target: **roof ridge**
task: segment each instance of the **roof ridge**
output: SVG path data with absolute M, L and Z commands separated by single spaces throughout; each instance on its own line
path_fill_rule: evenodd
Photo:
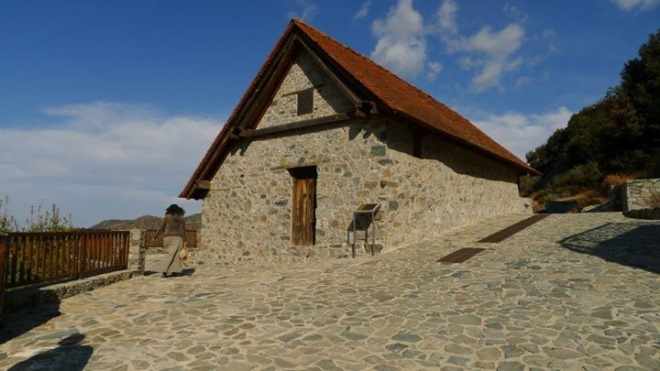
M 298 18 L 292 18 L 292 22 L 297 25 L 302 25 L 311 29 L 325 37 L 332 40 L 340 46 L 346 49 L 356 56 L 372 63 L 377 68 L 390 75 L 411 88 L 437 103 L 451 110 L 454 114 L 458 115 L 455 111 L 445 104 L 439 101 L 430 94 L 407 81 L 385 67 L 368 57 L 333 37 Z
M 307 28 L 325 38 L 333 42 L 348 51 L 355 56 L 369 63 L 379 70 L 394 78 L 425 98 L 427 100 L 444 108 L 453 117 L 447 117 L 452 126 L 456 126 L 456 120 L 467 122 L 472 127 L 483 134 L 485 138 L 508 153 L 524 165 L 528 166 L 528 164 L 520 159 L 505 147 L 494 140 L 480 128 L 452 108 L 437 99 L 430 94 L 407 81 L 385 67 L 326 33 L 309 24 L 298 18 L 292 18 L 291 22 L 304 32 L 307 33 L 309 32 L 303 28 Z M 400 111 L 401 107 L 392 107 Z M 392 105 L 390 102 L 388 105 Z

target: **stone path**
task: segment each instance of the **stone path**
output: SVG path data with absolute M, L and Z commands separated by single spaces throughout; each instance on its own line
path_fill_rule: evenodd
M 474 242 L 524 217 L 500 218 L 478 226 L 456 230 L 433 241 L 426 241 L 379 256 L 301 264 L 230 268 L 200 265 L 192 276 L 163 279 L 155 275 L 133 279 L 64 300 L 59 306 L 60 315 L 40 324 L 39 315 L 48 318 L 44 308 L 8 318 L 9 327 L 14 330 L 33 320 L 38 326 L 0 345 L 0 369 L 77 369 L 96 370 L 381 370 L 660 370 L 660 275 L 655 264 L 660 254 L 660 224 L 634 221 L 610 214 L 553 215 L 498 244 L 478 244 Z M 437 259 L 462 247 L 488 247 L 485 251 L 459 265 L 437 264 Z M 630 257 L 644 253 L 648 259 Z

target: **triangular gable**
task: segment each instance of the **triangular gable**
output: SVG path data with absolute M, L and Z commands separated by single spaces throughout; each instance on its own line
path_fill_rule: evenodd
M 408 119 L 418 124 L 435 130 L 455 140 L 512 165 L 526 173 L 539 174 L 537 170 L 532 168 L 494 140 L 469 121 L 448 107 L 371 60 L 316 29 L 298 20 L 292 20 L 301 29 L 318 50 L 322 50 L 340 69 L 348 74 L 358 83 L 375 96 L 377 100 L 393 113 Z
M 395 115 L 413 123 L 432 129 L 456 141 L 516 167 L 523 173 L 539 173 L 489 137 L 473 124 L 449 108 L 372 61 L 299 20 L 292 20 L 248 89 L 214 141 L 180 195 L 184 198 L 203 198 L 208 188 L 208 183 L 215 175 L 226 155 L 229 141 L 233 139 L 238 128 L 253 129 L 260 123 L 271 102 L 278 93 L 283 80 L 301 52 L 307 53 L 354 106 L 362 108 L 365 102 L 376 104 L 378 111 Z
M 325 66 L 318 56 L 307 45 L 301 38 L 302 34 L 296 23 L 292 21 L 271 52 L 255 78 L 244 94 L 221 130 L 209 148 L 181 193 L 180 198 L 204 198 L 208 183 L 216 173 L 227 153 L 228 144 L 238 129 L 254 129 L 259 125 L 264 125 L 263 118 L 271 106 L 271 102 L 276 98 L 278 93 L 285 94 L 280 88 L 286 77 L 295 64 L 301 54 L 314 59 L 316 64 L 323 64 L 318 66 L 329 79 L 334 89 L 339 90 L 352 105 L 358 104 L 359 100 L 355 93 L 338 80 L 337 76 Z
M 349 113 L 354 109 L 354 105 L 350 98 L 335 82 L 329 75 L 331 72 L 323 70 L 310 51 L 302 48 L 297 52 L 293 61 L 258 123 L 254 128 L 259 129 L 297 122 Z M 298 113 L 298 100 L 300 94 L 308 94 L 311 99 L 311 112 L 305 113 Z

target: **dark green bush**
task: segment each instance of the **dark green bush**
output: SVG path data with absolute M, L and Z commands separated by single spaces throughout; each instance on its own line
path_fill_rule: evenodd
M 579 165 L 574 167 L 568 171 L 554 177 L 551 182 L 551 186 L 554 188 L 577 187 L 583 187 L 588 188 L 595 187 L 599 187 L 602 180 L 603 176 L 596 162 L 591 162 L 584 165 Z
M 536 189 L 538 182 L 540 178 L 539 176 L 531 176 L 527 175 L 525 176 L 521 176 L 519 180 L 519 192 L 521 196 L 526 197 L 530 196 Z
M 650 159 L 647 164 L 646 168 L 644 172 L 646 177 L 651 178 L 660 178 L 660 150 L 650 157 Z

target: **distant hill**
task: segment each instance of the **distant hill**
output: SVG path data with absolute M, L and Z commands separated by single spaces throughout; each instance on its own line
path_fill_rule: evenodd
M 150 215 L 145 215 L 131 220 L 109 219 L 100 222 L 89 228 L 96 229 L 120 230 L 139 229 L 158 229 L 162 224 L 163 218 Z M 187 229 L 200 229 L 201 225 L 201 214 L 197 213 L 185 217 Z

